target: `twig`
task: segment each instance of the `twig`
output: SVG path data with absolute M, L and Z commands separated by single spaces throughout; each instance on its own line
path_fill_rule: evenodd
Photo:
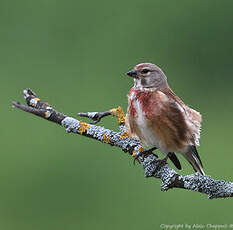
M 144 151 L 139 141 L 128 137 L 124 124 L 124 113 L 120 107 L 101 113 L 96 112 L 92 113 L 79 113 L 80 116 L 91 118 L 96 123 L 100 121 L 104 116 L 112 115 L 117 117 L 120 130 L 120 132 L 116 132 L 112 130 L 106 129 L 103 127 L 86 123 L 65 115 L 57 111 L 47 103 L 40 100 L 33 91 L 29 89 L 24 89 L 24 98 L 28 105 L 23 105 L 18 102 L 12 102 L 13 106 L 18 108 L 26 112 L 28 112 L 58 124 L 66 128 L 66 131 L 82 135 L 120 148 L 134 157 L 139 155 L 137 160 L 145 170 L 145 176 L 158 178 L 162 180 L 161 190 L 164 191 L 174 188 L 179 188 L 196 191 L 202 193 L 207 194 L 209 199 L 217 198 L 233 197 L 233 183 L 220 180 L 213 179 L 209 176 L 204 176 L 197 173 L 184 176 L 178 174 L 166 164 L 161 165 L 161 160 L 152 154 L 147 155 L 144 157 L 139 154 Z
M 93 120 L 94 121 L 89 124 L 95 124 L 99 122 L 100 122 L 100 121 L 103 117 L 111 115 L 111 111 L 109 110 L 110 111 L 102 112 L 95 112 L 81 113 L 81 112 L 77 114 L 77 115 L 81 117 L 85 117 L 89 118 Z

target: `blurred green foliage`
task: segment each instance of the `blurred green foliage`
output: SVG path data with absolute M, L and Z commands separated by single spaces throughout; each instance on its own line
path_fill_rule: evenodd
M 0 83 L 1 113 L 0 196 L 0 230 L 29 230 L 122 229 L 159 229 L 160 224 L 191 223 L 201 224 L 210 223 L 217 224 L 232 223 L 232 199 L 208 200 L 206 196 L 199 193 L 176 189 L 165 193 L 160 191 L 160 180 L 144 179 L 143 170 L 138 165 L 134 167 L 130 156 L 117 149 L 80 136 L 65 133 L 61 127 L 10 107 L 11 100 L 22 100 L 22 90 L 28 86 L 60 111 L 73 116 L 78 112 L 101 111 L 120 105 L 126 110 L 127 106 L 126 95 L 133 82 L 124 74 L 136 64 L 142 62 L 150 62 L 158 64 L 166 73 L 171 87 L 185 102 L 201 112 L 203 116 L 203 126 L 199 151 L 207 173 L 218 179 L 232 180 L 233 143 L 232 138 L 233 116 L 232 93 L 233 75 L 233 1 L 205 0 L 180 1 L 156 0 L 115 1 L 103 0 L 96 1 L 24 0 L 0 0 Z M 117 130 L 116 120 L 107 118 L 100 124 Z M 192 173 L 192 168 L 182 158 L 183 174 Z

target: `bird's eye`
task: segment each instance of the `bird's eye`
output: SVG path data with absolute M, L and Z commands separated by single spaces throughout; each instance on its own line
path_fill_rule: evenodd
M 146 73 L 145 74 L 149 72 L 151 70 L 147 69 L 143 69 L 142 72 L 142 73 Z

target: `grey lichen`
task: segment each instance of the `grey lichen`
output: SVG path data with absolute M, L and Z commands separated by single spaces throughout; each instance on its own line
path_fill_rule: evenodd
M 69 132 L 78 133 L 79 126 L 80 122 L 77 120 L 71 117 L 66 117 L 66 118 L 62 120 L 61 125 L 66 128 L 66 132 L 71 133 Z
M 106 144 L 106 139 L 105 141 L 104 136 L 110 137 L 109 142 L 110 145 L 120 147 L 123 151 L 132 153 L 133 149 L 134 150 L 138 153 L 138 148 L 141 147 L 139 141 L 126 137 L 128 138 L 121 139 L 122 130 L 121 132 L 117 132 L 112 130 L 107 129 L 103 127 L 89 124 L 89 127 L 83 135 L 88 136 L 92 138 L 100 141 Z M 69 133 L 71 132 L 80 134 L 79 127 L 80 129 L 80 121 L 71 117 L 66 117 L 66 118 L 62 120 L 61 125 L 67 129 L 65 130 Z

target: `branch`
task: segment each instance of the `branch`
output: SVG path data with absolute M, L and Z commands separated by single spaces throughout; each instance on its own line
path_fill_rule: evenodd
M 220 180 L 213 179 L 209 176 L 204 176 L 197 173 L 184 176 L 178 174 L 166 164 L 161 164 L 161 160 L 153 154 L 150 153 L 145 155 L 140 154 L 145 151 L 138 140 L 129 138 L 125 129 L 124 122 L 124 113 L 120 107 L 101 113 L 96 112 L 90 113 L 79 113 L 80 116 L 91 118 L 96 123 L 100 121 L 104 117 L 110 115 L 117 117 L 120 130 L 119 132 L 113 131 L 100 126 L 86 123 L 65 115 L 57 111 L 47 103 L 40 100 L 33 91 L 29 89 L 24 89 L 24 98 L 27 104 L 27 105 L 20 104 L 19 102 L 12 102 L 13 106 L 19 109 L 33 114 L 58 124 L 64 127 L 68 133 L 73 133 L 82 135 L 110 145 L 118 147 L 127 153 L 133 156 L 145 170 L 145 176 L 158 178 L 162 180 L 161 190 L 164 191 L 174 188 L 179 188 L 196 191 L 202 193 L 207 194 L 209 199 L 216 198 L 220 198 L 233 197 L 233 183 Z

